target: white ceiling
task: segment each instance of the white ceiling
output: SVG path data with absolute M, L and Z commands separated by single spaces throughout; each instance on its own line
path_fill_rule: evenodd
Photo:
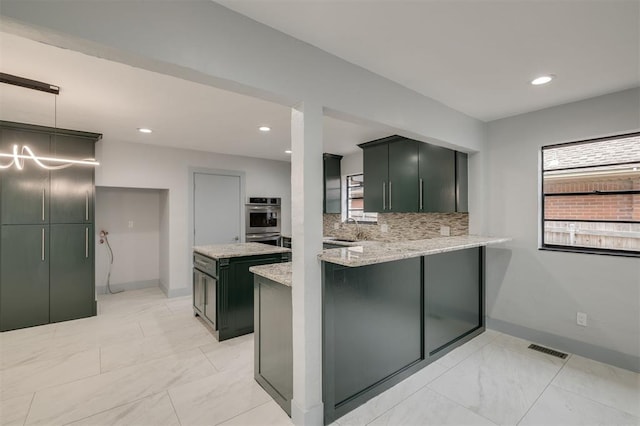
M 105 143 L 112 141 L 136 142 L 287 161 L 291 159 L 284 151 L 290 148 L 290 108 L 261 100 L 102 59 L 40 43 L 7 33 L 0 33 L 0 71 L 60 86 L 60 96 L 0 83 L 0 119 L 70 129 L 102 133 Z M 392 131 L 381 127 L 357 125 L 325 116 L 324 151 L 344 155 L 358 150 L 355 144 L 389 135 Z M 152 134 L 141 134 L 137 130 L 140 126 L 154 129 Z M 271 127 L 273 131 L 266 133 L 257 130 L 262 124 Z
M 455 0 L 363 0 L 219 0 L 221 4 L 397 82 L 480 120 L 490 120 L 625 89 L 640 85 L 640 1 L 561 1 L 515 0 L 511 1 Z M 0 83 L 0 119 L 104 133 L 104 142 L 120 140 L 288 161 L 285 151 L 290 145 L 290 111 L 288 107 L 28 40 L 11 34 L 0 32 L 0 71 L 61 86 L 54 114 L 55 96 Z M 393 134 L 394 130 L 374 125 L 355 124 L 326 117 L 324 151 L 344 155 L 358 150 L 355 144 Z M 533 87 L 527 81 L 541 73 L 554 73 L 559 77 L 547 86 Z M 142 135 L 135 129 L 145 126 L 155 130 L 151 135 Z M 261 133 L 256 129 L 263 124 L 272 127 L 271 133 Z
M 636 0 L 424 0 L 216 0 L 220 4 L 394 81 L 478 119 L 487 121 L 613 92 L 640 85 L 640 2 Z M 535 76 L 547 73 L 557 74 L 557 79 L 547 86 L 533 87 L 527 83 Z

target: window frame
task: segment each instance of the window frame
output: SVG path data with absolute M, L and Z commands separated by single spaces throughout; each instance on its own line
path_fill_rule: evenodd
M 351 211 L 361 211 L 364 218 L 365 211 L 363 205 L 363 209 L 353 209 L 349 208 L 349 201 L 353 199 L 362 199 L 364 203 L 364 181 L 360 186 L 363 192 L 363 196 L 355 198 L 350 197 L 350 189 L 349 182 L 352 177 L 356 176 L 360 176 L 364 177 L 363 171 L 358 173 L 352 173 L 345 176 L 345 186 L 346 190 L 345 203 L 346 201 L 345 210 L 345 215 L 343 221 L 344 223 L 351 217 L 350 214 Z M 358 219 L 353 218 L 359 222 L 357 223 L 366 225 L 370 224 L 374 225 L 378 223 L 377 213 L 375 219 L 368 220 Z
M 636 251 L 617 249 L 575 246 L 555 244 L 549 244 L 545 242 L 545 222 L 565 222 L 569 221 L 589 223 L 640 223 L 639 221 L 631 220 L 618 220 L 584 219 L 580 220 L 572 219 L 545 219 L 545 197 L 550 195 L 553 196 L 562 196 L 591 195 L 595 196 L 620 195 L 640 195 L 640 190 L 620 190 L 564 193 L 555 193 L 545 194 L 544 189 L 544 175 L 545 171 L 544 160 L 545 150 L 568 146 L 595 143 L 615 139 L 622 139 L 636 136 L 640 136 L 640 131 L 634 131 L 602 137 L 588 139 L 541 146 L 539 153 L 539 244 L 538 250 L 605 255 L 628 257 L 640 257 L 640 251 Z M 576 170 L 596 167 L 619 166 L 634 164 L 638 164 L 640 161 L 630 161 L 626 162 L 610 163 L 585 166 L 567 167 L 552 169 L 553 171 L 572 170 Z

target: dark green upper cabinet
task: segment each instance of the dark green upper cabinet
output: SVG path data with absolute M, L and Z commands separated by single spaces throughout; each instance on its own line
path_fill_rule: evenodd
M 387 205 L 388 160 L 388 145 L 383 144 L 371 145 L 363 148 L 363 173 L 366 184 L 364 192 L 364 210 L 368 212 L 385 212 Z
M 388 199 L 387 211 L 392 212 L 417 212 L 419 205 L 419 195 L 418 172 L 419 142 L 407 139 L 389 143 L 389 171 L 388 192 L 387 201 Z
M 468 156 L 466 153 L 456 152 L 456 212 L 468 212 Z
M 343 156 L 325 153 L 323 155 L 324 198 L 323 203 L 323 213 L 341 213 L 341 161 L 342 157 Z
M 364 192 L 364 211 L 381 213 L 394 212 L 467 212 L 467 155 L 449 149 L 401 137 L 396 135 L 358 145 L 363 149 L 363 171 L 366 184 Z
M 419 211 L 424 212 L 452 212 L 456 211 L 456 199 L 455 195 L 456 185 L 456 152 L 449 149 L 425 143 L 420 144 L 419 174 L 420 178 L 420 206 Z
M 51 198 L 50 207 L 51 223 L 89 223 L 93 221 L 94 191 L 94 170 L 92 166 L 74 165 L 67 168 L 51 171 Z M 78 160 L 90 159 L 94 158 L 94 140 L 77 137 L 58 135 L 53 135 L 51 142 L 51 151 L 53 156 L 68 158 Z
M 364 199 L 364 209 L 368 212 L 418 212 L 418 154 L 419 142 L 397 136 L 393 136 L 359 145 L 363 150 L 363 170 L 365 182 Z
M 40 167 L 31 160 L 25 158 L 22 170 L 17 169 L 15 165 L 5 169 L 0 169 L 1 179 L 1 187 L 0 218 L 2 224 L 38 224 L 49 223 L 49 171 Z M 49 134 L 6 128 L 0 128 L 0 152 L 7 153 L 13 153 L 13 146 L 17 145 L 20 154 L 23 146 L 28 146 L 36 156 L 49 155 L 50 139 Z M 0 165 L 6 165 L 11 161 L 6 158 L 1 158 Z

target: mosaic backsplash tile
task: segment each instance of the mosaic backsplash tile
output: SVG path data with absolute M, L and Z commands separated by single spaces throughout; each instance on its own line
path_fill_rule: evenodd
M 450 236 L 468 235 L 469 229 L 468 213 L 378 213 L 378 225 L 368 224 L 360 224 L 360 230 L 365 234 L 365 239 L 389 242 L 406 241 L 440 237 L 441 226 L 448 226 L 450 230 Z M 324 236 L 357 239 L 363 238 L 356 238 L 356 225 L 352 223 L 341 223 L 341 214 L 324 214 L 323 221 Z M 379 230 L 384 223 L 388 226 L 388 232 L 383 233 Z M 339 229 L 333 229 L 337 222 Z

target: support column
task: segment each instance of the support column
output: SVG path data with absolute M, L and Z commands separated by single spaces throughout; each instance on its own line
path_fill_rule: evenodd
M 291 186 L 292 192 L 292 231 L 293 253 L 292 282 L 293 336 L 293 397 L 291 410 L 293 423 L 297 425 L 317 426 L 323 424 L 322 381 L 322 343 L 321 267 L 317 256 L 322 250 L 323 219 L 322 214 L 322 193 L 323 111 L 321 105 L 306 102 L 292 110 L 291 138 L 292 144 Z

